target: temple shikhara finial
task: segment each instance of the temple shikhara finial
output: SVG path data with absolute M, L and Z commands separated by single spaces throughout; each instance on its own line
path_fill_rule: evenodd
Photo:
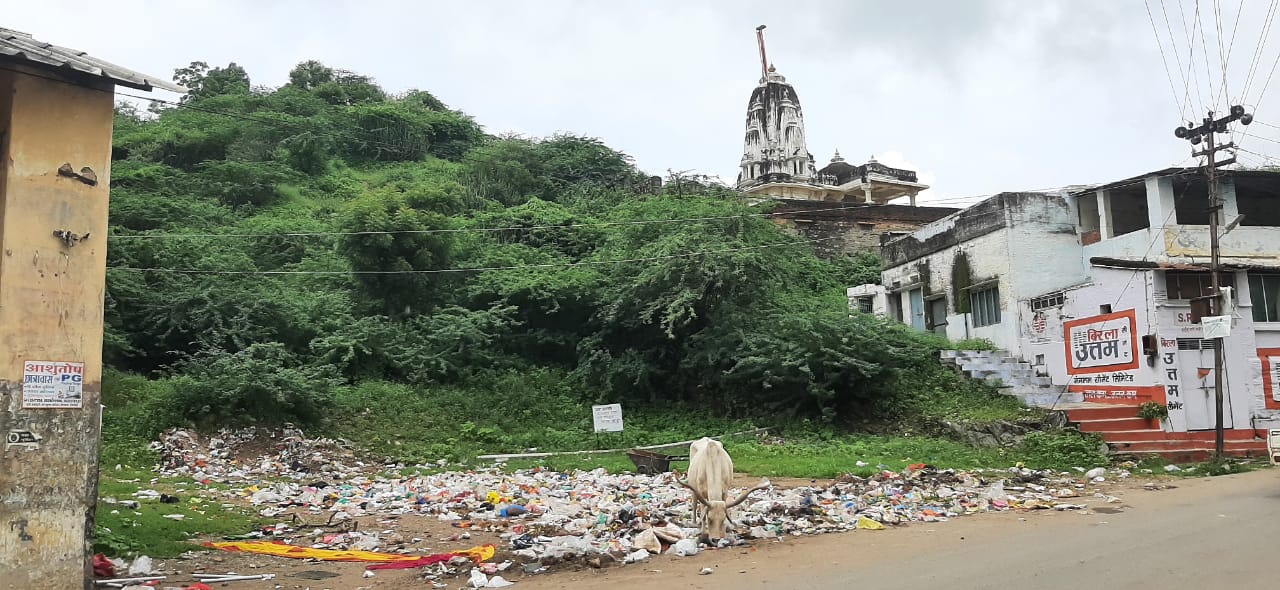
M 831 162 L 821 170 L 815 169 L 814 158 L 807 148 L 804 118 L 797 92 L 768 60 L 763 33 L 766 25 L 760 25 L 756 29 L 762 75 L 748 102 L 743 153 L 736 187 L 746 193 L 776 199 L 882 204 L 904 196 L 910 197 L 914 206 L 915 195 L 929 187 L 919 184 L 915 172 L 887 167 L 872 158 L 864 165 L 856 166 L 845 161 L 837 150 Z
M 763 31 L 766 27 L 766 25 L 761 25 L 756 28 L 761 62 L 762 74 L 761 79 L 762 83 L 768 78 L 768 65 L 763 34 Z

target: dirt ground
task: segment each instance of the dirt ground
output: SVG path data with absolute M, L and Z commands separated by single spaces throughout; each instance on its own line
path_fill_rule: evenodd
M 1134 503 L 1159 493 L 1143 489 L 1150 482 L 1173 486 L 1204 485 L 1199 480 L 1163 479 L 1124 480 L 1104 485 L 1106 492 L 1125 500 L 1117 505 L 1092 502 L 1088 513 L 1046 510 L 980 514 L 934 523 L 914 523 L 881 531 L 865 531 L 752 542 L 750 546 L 705 550 L 695 557 L 683 558 L 668 554 L 654 556 L 642 563 L 625 565 L 606 562 L 598 569 L 580 559 L 560 564 L 541 574 L 526 574 L 517 562 L 500 575 L 516 584 L 513 588 L 543 589 L 560 588 L 595 588 L 606 584 L 632 588 L 708 587 L 712 583 L 722 585 L 732 578 L 755 581 L 773 579 L 787 588 L 782 572 L 798 572 L 833 563 L 833 556 L 850 552 L 867 555 L 919 545 L 924 549 L 932 539 L 965 531 L 975 540 L 1007 528 L 1043 526 L 1126 511 Z M 376 571 L 374 577 L 364 578 L 365 564 L 315 561 L 226 552 L 207 552 L 190 559 L 163 560 L 156 564 L 161 574 L 170 576 L 159 587 L 186 587 L 193 573 L 275 574 L 271 581 L 241 581 L 212 586 L 247 590 L 286 589 L 290 590 L 417 589 L 434 587 L 418 569 Z M 430 517 L 410 515 L 396 518 L 358 518 L 358 529 L 400 534 L 415 555 L 455 551 L 489 543 L 499 548 L 495 564 L 511 558 L 500 526 L 463 529 Z M 772 479 L 777 488 L 831 484 L 831 480 L 785 479 Z M 443 577 L 437 580 L 448 588 L 465 588 L 470 567 L 463 567 L 458 577 Z M 738 476 L 735 487 L 758 483 L 758 478 Z M 303 520 L 315 525 L 320 517 L 303 515 Z M 712 568 L 711 576 L 699 575 L 700 569 Z

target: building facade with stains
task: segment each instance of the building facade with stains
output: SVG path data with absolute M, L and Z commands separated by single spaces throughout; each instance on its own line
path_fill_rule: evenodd
M 1207 338 L 1191 305 L 1211 293 L 1207 182 L 1200 169 L 1165 169 L 1106 185 L 1065 193 L 1004 193 L 886 244 L 882 286 L 860 286 L 848 290 L 852 307 L 884 314 L 920 329 L 943 333 L 952 339 L 987 338 L 1063 389 L 1064 399 L 1136 406 L 1149 401 L 1163 404 L 1170 414 L 1161 426 L 1168 432 L 1201 432 L 1214 428 L 1214 340 Z M 1280 427 L 1280 172 L 1224 171 L 1220 176 L 1225 222 L 1234 224 L 1221 239 L 1224 286 L 1230 287 L 1231 333 L 1224 338 L 1224 420 L 1226 429 L 1249 431 Z
M 90 557 L 101 419 L 100 395 L 109 181 L 115 85 L 144 90 L 181 88 L 96 59 L 77 51 L 39 42 L 27 34 L 0 28 L 0 446 L 0 590 L 92 588 Z

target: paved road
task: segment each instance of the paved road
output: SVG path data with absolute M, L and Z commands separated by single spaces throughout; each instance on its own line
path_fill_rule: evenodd
M 1239 586 L 1273 587 L 1280 583 L 1280 470 L 1268 470 L 1225 477 L 1173 480 L 1178 489 L 1155 491 L 1136 489 L 1116 493 L 1125 499 L 1121 504 L 1094 504 L 1090 507 L 1117 512 L 1006 514 L 963 518 L 934 525 L 914 525 L 906 529 L 804 538 L 754 551 L 719 551 L 681 560 L 654 560 L 651 564 L 523 581 L 526 588 L 582 588 L 603 587 L 667 590 L 690 587 L 711 590 L 754 588 L 831 590 L 861 587 L 881 590 L 895 588 L 960 590 L 993 588 L 1080 589 L 1196 589 Z M 698 576 L 698 569 L 714 567 L 714 575 Z

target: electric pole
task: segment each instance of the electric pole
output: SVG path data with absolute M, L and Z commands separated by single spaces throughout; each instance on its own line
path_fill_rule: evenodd
M 1218 146 L 1215 142 L 1215 133 L 1227 133 L 1229 124 L 1239 120 L 1244 126 L 1252 123 L 1252 115 L 1247 113 L 1242 105 L 1231 106 L 1230 115 L 1215 120 L 1213 111 L 1209 111 L 1202 124 L 1196 128 L 1178 127 L 1175 131 L 1175 136 L 1189 141 L 1193 146 L 1203 142 L 1207 145 L 1203 151 L 1192 153 L 1197 157 L 1202 156 L 1206 158 L 1205 168 L 1207 183 L 1211 258 L 1212 314 L 1219 317 L 1225 308 L 1220 279 L 1220 239 L 1219 228 L 1223 203 L 1218 195 L 1217 168 L 1235 163 L 1235 157 L 1220 161 L 1216 159 L 1216 152 L 1235 147 L 1233 141 Z M 1225 451 L 1223 380 L 1222 372 L 1224 361 L 1224 339 L 1220 336 L 1214 339 L 1215 460 L 1221 461 Z

